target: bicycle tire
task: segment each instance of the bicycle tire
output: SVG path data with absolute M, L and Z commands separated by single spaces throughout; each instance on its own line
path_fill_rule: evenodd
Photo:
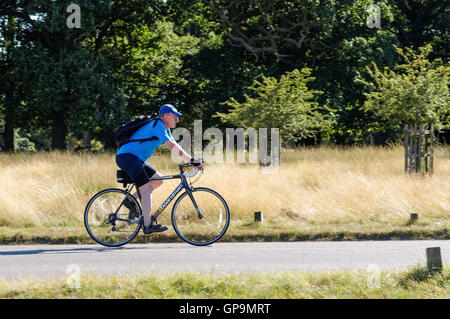
M 106 216 L 110 216 L 118 207 L 117 205 L 124 199 L 127 193 L 123 189 L 111 188 L 100 191 L 89 200 L 86 206 L 84 214 L 84 222 L 86 230 L 92 239 L 103 246 L 110 247 L 118 247 L 126 244 L 134 239 L 139 232 L 142 226 L 142 210 L 137 200 L 130 193 L 128 196 L 135 204 L 137 208 L 137 220 L 134 222 L 128 222 L 120 220 L 120 226 L 114 225 L 114 226 L 110 223 L 110 219 L 106 224 Z M 103 206 L 105 205 L 97 199 L 101 198 L 104 194 L 108 195 L 117 194 L 117 199 L 110 201 L 115 203 L 112 203 L 109 208 L 101 209 L 105 211 L 100 214 L 96 211 L 93 205 L 97 201 Z M 130 232 L 124 231 L 124 233 L 130 233 L 130 235 L 122 234 L 122 236 L 118 235 L 122 230 L 116 230 L 122 226 L 126 227 L 130 224 Z M 97 219 L 102 226 L 96 229 L 93 222 L 96 218 L 95 214 L 98 214 Z M 125 210 L 126 208 L 122 205 L 119 212 L 122 213 L 122 209 L 124 209 L 124 214 L 128 214 L 130 212 Z M 111 232 L 107 232 L 108 228 L 110 228 Z
M 182 240 L 192 245 L 199 246 L 204 246 L 212 244 L 222 238 L 228 229 L 231 217 L 228 205 L 222 196 L 212 189 L 201 187 L 192 189 L 192 194 L 198 205 L 203 218 L 199 218 L 188 192 L 185 192 L 177 198 L 172 209 L 172 224 L 175 231 Z M 206 232 L 211 231 L 216 226 L 208 223 L 208 218 L 212 218 L 214 222 L 218 223 L 219 230 L 213 238 L 208 239 Z M 212 198 L 217 198 L 221 202 L 213 203 Z M 191 223 L 182 224 L 184 220 L 190 219 Z M 210 211 L 205 210 L 205 204 L 210 207 Z M 186 197 L 185 205 L 179 206 Z M 210 193 L 209 197 L 202 196 L 206 193 Z M 201 202 L 201 197 L 206 198 Z M 223 209 L 219 210 L 220 206 Z M 213 218 L 213 215 L 218 215 Z M 188 204 L 190 201 L 191 205 Z M 193 229 L 195 227 L 198 229 Z

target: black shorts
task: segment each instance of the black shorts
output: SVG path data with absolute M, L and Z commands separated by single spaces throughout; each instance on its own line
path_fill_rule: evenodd
M 116 156 L 116 163 L 135 183 L 139 188 L 149 182 L 150 178 L 156 173 L 156 170 L 150 165 L 146 162 L 142 162 L 139 158 L 134 155 L 129 153 L 124 153 L 126 154 L 121 154 Z

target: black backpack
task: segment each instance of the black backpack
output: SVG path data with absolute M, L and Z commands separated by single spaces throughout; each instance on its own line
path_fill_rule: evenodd
M 139 142 L 141 143 L 146 141 L 157 140 L 159 137 L 153 136 L 147 138 L 141 139 L 130 140 L 130 138 L 138 129 L 154 120 L 153 128 L 161 118 L 157 117 L 158 113 L 155 113 L 151 116 L 142 116 L 127 123 L 123 125 L 115 132 L 115 136 L 116 144 L 120 147 L 125 144 L 132 142 Z

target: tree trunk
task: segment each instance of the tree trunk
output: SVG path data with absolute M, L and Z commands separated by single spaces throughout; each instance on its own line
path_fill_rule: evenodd
M 65 140 L 67 132 L 66 117 L 66 112 L 65 110 L 61 110 L 59 111 L 55 111 L 52 116 L 52 140 L 51 149 L 64 150 L 65 148 Z
M 14 126 L 16 111 L 15 113 L 15 108 L 16 106 L 11 92 L 7 91 L 6 94 L 5 105 L 6 103 L 5 129 L 4 127 L 4 143 L 5 141 L 4 150 L 7 151 L 14 151 Z
M 9 76 L 13 74 L 14 64 L 12 60 L 12 54 L 15 44 L 16 21 L 14 17 L 8 16 L 8 21 L 4 30 L 3 35 L 6 45 L 5 49 L 6 57 L 6 65 L 8 65 L 6 72 L 9 78 L 6 82 L 4 87 L 5 99 L 5 106 L 6 110 L 5 113 L 4 142 L 5 142 L 4 149 L 6 151 L 14 151 L 14 129 L 17 103 L 14 95 L 16 82 L 15 84 L 12 77 Z
M 114 151 L 118 148 L 117 147 L 115 140 L 114 132 L 105 131 L 102 135 L 104 144 L 104 148 L 105 150 Z
M 84 131 L 83 134 L 83 149 L 91 151 L 91 136 L 90 131 Z

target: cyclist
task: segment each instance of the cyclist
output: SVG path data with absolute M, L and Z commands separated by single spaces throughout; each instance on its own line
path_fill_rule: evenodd
M 136 184 L 141 195 L 140 199 L 143 212 L 144 222 L 143 234 L 150 234 L 154 232 L 163 232 L 169 228 L 163 225 L 157 224 L 156 220 L 152 220 L 151 216 L 152 196 L 153 191 L 164 182 L 160 180 L 149 181 L 150 178 L 162 176 L 145 161 L 152 156 L 157 147 L 164 143 L 172 153 L 178 155 L 183 161 L 191 163 L 195 165 L 201 165 L 201 162 L 197 162 L 180 147 L 172 137 L 170 129 L 174 128 L 179 121 L 181 115 L 173 105 L 167 104 L 161 106 L 158 117 L 137 130 L 130 138 L 130 140 L 147 138 L 154 135 L 156 139 L 143 142 L 130 142 L 121 146 L 116 154 L 116 163 Z M 136 210 L 133 202 L 127 199 L 124 204 L 130 211 L 129 218 L 134 218 Z

